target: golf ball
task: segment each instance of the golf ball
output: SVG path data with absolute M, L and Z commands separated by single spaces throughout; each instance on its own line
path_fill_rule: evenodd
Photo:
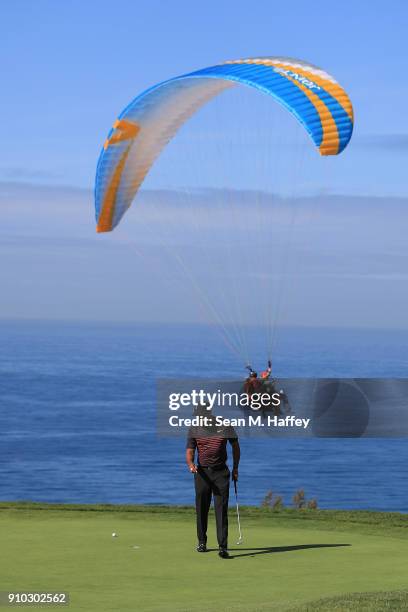
M 112 537 L 117 537 L 117 535 L 114 531 L 112 534 Z

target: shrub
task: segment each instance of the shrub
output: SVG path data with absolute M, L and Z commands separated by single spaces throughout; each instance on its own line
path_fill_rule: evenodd
M 283 508 L 283 500 L 282 496 L 277 496 L 274 501 L 272 506 L 274 510 L 279 510 Z
M 272 490 L 268 491 L 263 500 L 261 504 L 261 506 L 267 508 L 271 508 L 274 510 L 279 510 L 283 508 L 284 507 L 283 502 L 283 497 L 278 495 L 279 496 L 274 496 Z
M 293 499 L 293 504 L 297 509 L 301 509 L 305 507 L 306 501 L 305 497 L 305 493 L 303 489 L 300 489 L 294 494 Z
M 270 489 L 265 496 L 261 504 L 262 507 L 271 507 L 272 503 L 273 495 L 273 493 Z

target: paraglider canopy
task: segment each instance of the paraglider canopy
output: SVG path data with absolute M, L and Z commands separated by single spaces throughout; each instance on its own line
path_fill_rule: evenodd
M 259 336 L 265 344 L 267 358 L 271 358 L 277 341 L 276 330 L 282 314 L 290 321 L 285 311 L 287 278 L 293 288 L 301 279 L 299 267 L 291 278 L 289 267 L 295 258 L 303 255 L 319 228 L 310 231 L 312 212 L 304 196 L 305 184 L 317 185 L 321 191 L 321 167 L 331 168 L 329 157 L 342 153 L 351 138 L 353 127 L 353 109 L 348 95 L 330 74 L 304 61 L 279 57 L 258 57 L 230 61 L 175 77 L 153 86 L 136 97 L 117 118 L 106 139 L 98 162 L 95 189 L 95 212 L 98 232 L 109 232 L 117 227 L 148 174 L 144 194 L 138 197 L 138 212 L 118 233 L 118 241 L 131 227 L 130 238 L 124 241 L 149 262 L 149 271 L 157 264 L 161 287 L 168 278 L 167 290 L 159 302 L 169 304 L 170 318 L 187 318 L 214 325 L 228 348 L 247 364 L 252 360 L 251 338 Z M 299 179 L 307 154 L 318 169 L 315 184 L 312 173 L 307 175 L 307 184 Z M 261 380 L 267 384 L 270 371 L 265 369 Z M 202 117 L 205 127 L 201 134 L 198 128 Z M 300 222 L 295 223 L 298 209 L 302 210 Z M 294 227 L 302 229 L 294 240 Z M 326 161 L 314 154 L 316 149 Z M 302 197 L 296 194 L 300 185 Z M 296 136 L 292 143 L 290 131 Z
M 97 232 L 108 232 L 115 228 L 131 204 L 146 175 L 163 148 L 187 119 L 212 98 L 227 89 L 241 84 L 255 88 L 268 95 L 288 109 L 305 128 L 321 155 L 337 155 L 346 147 L 351 137 L 353 128 L 353 109 L 348 95 L 332 76 L 317 67 L 299 60 L 278 57 L 233 60 L 167 80 L 150 88 L 135 98 L 119 116 L 107 137 L 98 163 L 95 188 L 95 200 Z

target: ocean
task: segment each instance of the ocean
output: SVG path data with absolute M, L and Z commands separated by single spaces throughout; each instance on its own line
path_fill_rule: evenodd
M 156 437 L 156 379 L 202 377 L 238 380 L 246 375 L 242 363 L 228 351 L 213 327 L 186 325 L 147 325 L 79 322 L 1 321 L 0 329 L 0 500 L 27 500 L 68 503 L 192 504 L 194 500 L 193 482 L 184 462 L 185 445 L 182 439 L 169 440 Z M 320 508 L 368 509 L 407 512 L 408 442 L 404 439 L 364 439 L 243 439 L 239 486 L 241 504 L 259 505 L 269 490 L 283 497 L 285 505 L 290 506 L 294 492 L 303 488 L 307 498 L 316 498 Z M 408 365 L 408 332 L 404 330 L 301 329 L 280 330 L 274 358 L 274 375 L 282 377 L 406 377 Z M 260 358 L 253 364 L 257 369 L 263 367 L 264 353 L 259 349 Z M 262 330 L 251 330 L 261 346 Z

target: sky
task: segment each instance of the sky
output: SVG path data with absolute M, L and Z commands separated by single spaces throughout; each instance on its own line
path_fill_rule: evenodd
M 9 26 L 2 32 L 0 66 L 3 80 L 1 108 L 4 121 L 2 130 L 3 156 L 0 162 L 0 175 L 3 179 L 92 187 L 96 160 L 105 136 L 117 114 L 139 93 L 151 85 L 173 76 L 227 59 L 258 55 L 278 55 L 302 58 L 328 69 L 348 91 L 355 107 L 356 129 L 348 159 L 362 159 L 358 172 L 353 163 L 346 164 L 349 179 L 343 189 L 373 190 L 372 165 L 381 170 L 382 190 L 408 192 L 402 174 L 397 171 L 398 160 L 407 161 L 408 140 L 406 58 L 406 33 L 408 26 L 408 4 L 403 1 L 346 1 L 339 3 L 293 1 L 289 3 L 273 2 L 208 1 L 199 6 L 183 1 L 168 2 L 155 0 L 125 1 L 117 3 L 103 1 L 37 2 L 16 0 L 2 3 L 0 11 L 1 21 Z
M 138 320 L 196 318 L 186 295 L 182 309 L 174 309 L 170 298 L 165 311 L 156 307 L 162 288 L 151 282 L 150 265 L 131 259 L 136 239 L 132 236 L 132 248 L 124 247 L 124 233 L 98 239 L 94 233 L 92 191 L 97 160 L 104 138 L 117 115 L 138 93 L 161 80 L 227 59 L 268 55 L 298 57 L 329 70 L 347 90 L 355 108 L 355 133 L 348 149 L 339 157 L 327 185 L 311 165 L 301 186 L 319 210 L 323 191 L 343 198 L 343 212 L 336 210 L 341 228 L 360 226 L 360 245 L 352 231 L 337 235 L 329 245 L 316 238 L 309 276 L 319 271 L 336 295 L 354 294 L 353 308 L 344 308 L 344 299 L 331 299 L 329 309 L 319 293 L 322 281 L 318 281 L 307 316 L 294 302 L 287 318 L 290 324 L 365 325 L 404 325 L 407 296 L 401 285 L 408 249 L 399 235 L 406 216 L 403 204 L 408 193 L 405 167 L 408 159 L 406 52 L 408 5 L 405 1 L 313 2 L 211 1 L 199 4 L 182 1 L 141 0 L 137 2 L 74 1 L 65 2 L 17 0 L 1 4 L 0 15 L 4 27 L 0 43 L 2 142 L 0 157 L 0 215 L 4 216 L 0 231 L 0 282 L 4 292 L 0 305 L 0 317 Z M 170 151 L 146 183 L 147 189 L 180 191 L 186 186 L 228 188 L 214 170 L 211 141 L 228 142 L 236 160 L 242 153 L 243 139 L 235 147 L 232 135 L 233 125 L 227 102 L 220 102 L 217 110 L 203 112 Z M 200 168 L 186 178 L 183 169 L 200 136 L 204 142 Z M 237 171 L 234 188 L 255 188 L 261 177 L 254 173 L 246 184 Z M 239 125 L 243 123 L 249 106 L 234 106 Z M 324 209 L 317 227 L 326 227 L 330 212 Z M 385 307 L 387 294 L 393 303 L 392 318 Z M 253 116 L 265 109 L 256 101 Z M 227 120 L 214 124 L 217 113 Z M 180 150 L 184 163 L 175 163 Z M 134 218 L 123 231 L 129 234 Z M 353 205 L 361 211 L 356 220 Z M 328 247 L 338 254 L 327 256 Z M 370 197 L 376 201 L 370 209 Z

